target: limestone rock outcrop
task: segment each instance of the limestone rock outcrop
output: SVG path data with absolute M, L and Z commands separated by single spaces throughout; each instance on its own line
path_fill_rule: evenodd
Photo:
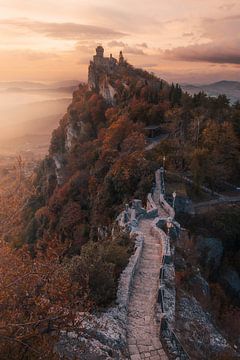
M 115 104 L 115 96 L 117 92 L 114 88 L 110 83 L 110 78 L 114 73 L 118 71 L 119 67 L 123 66 L 125 62 L 122 52 L 120 53 L 118 62 L 110 53 L 110 57 L 104 57 L 104 50 L 101 45 L 96 48 L 96 55 L 93 56 L 93 61 L 90 62 L 88 73 L 88 86 L 89 90 L 94 90 L 101 94 L 108 104 L 113 105 Z

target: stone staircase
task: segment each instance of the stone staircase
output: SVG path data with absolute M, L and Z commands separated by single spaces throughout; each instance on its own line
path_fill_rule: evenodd
M 161 342 L 162 336 L 161 332 L 163 320 L 168 329 L 168 339 L 173 342 L 176 355 L 173 359 L 189 359 L 174 334 L 167 320 L 163 304 L 164 300 L 165 302 L 163 291 L 164 286 L 161 282 L 160 275 L 164 269 L 167 259 L 171 259 L 171 253 L 169 239 L 169 226 L 180 229 L 180 225 L 174 220 L 175 216 L 175 211 L 164 198 L 165 191 L 164 178 L 164 169 L 162 168 L 155 172 L 156 185 L 153 194 L 148 194 L 147 201 L 147 209 L 143 208 L 140 200 L 134 200 L 131 207 L 127 206 L 125 210 L 121 214 L 119 218 L 119 225 L 123 228 L 127 228 L 131 235 L 136 237 L 136 251 L 130 264 L 134 264 L 127 273 L 127 277 L 129 281 L 123 281 L 123 285 L 128 284 L 126 292 L 126 286 L 122 286 L 122 293 L 128 295 L 124 297 L 125 301 L 118 301 L 127 309 L 126 318 L 126 327 L 127 341 L 129 356 L 127 359 L 134 360 L 148 359 L 153 360 L 164 360 L 168 359 Z M 168 229 L 168 235 L 159 226 L 160 223 L 165 223 Z M 158 301 L 161 294 L 161 302 Z M 166 342 L 164 337 L 165 347 Z
M 128 346 L 131 360 L 149 359 L 152 360 L 163 360 L 168 359 L 160 341 L 160 327 L 156 319 L 156 306 L 159 288 L 159 274 L 162 266 L 163 252 L 163 243 L 159 237 L 154 235 L 152 229 L 154 225 L 153 219 L 149 219 L 143 218 L 139 223 L 138 227 L 139 231 L 143 234 L 144 240 L 143 250 L 137 271 L 134 276 L 128 310 Z M 166 219 L 170 216 L 161 204 L 162 185 L 160 169 L 156 173 L 156 184 L 152 198 L 154 205 L 157 209 L 157 217 Z
M 155 316 L 155 308 L 159 285 L 159 273 L 162 261 L 162 247 L 159 240 L 155 237 L 151 235 L 151 226 L 152 220 L 148 219 L 143 219 L 139 225 L 139 229 L 144 236 L 144 245 L 142 254 L 138 269 L 135 275 L 132 287 L 132 294 L 130 298 L 128 313 L 128 346 L 131 360 L 149 359 L 154 360 L 163 360 L 168 359 L 162 347 L 159 337 L 159 324 L 157 324 Z

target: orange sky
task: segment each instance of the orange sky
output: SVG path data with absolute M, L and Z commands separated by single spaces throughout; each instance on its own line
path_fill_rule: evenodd
M 106 54 L 112 53 L 117 57 L 119 50 L 123 50 L 125 56 L 133 65 L 140 66 L 159 75 L 169 81 L 192 82 L 209 82 L 222 79 L 240 80 L 240 0 L 150 0 L 142 2 L 135 0 L 18 0 L 0 0 L 0 81 L 23 80 L 51 81 L 56 80 L 74 79 L 85 80 L 87 73 L 87 66 L 97 44 L 101 43 L 105 48 Z

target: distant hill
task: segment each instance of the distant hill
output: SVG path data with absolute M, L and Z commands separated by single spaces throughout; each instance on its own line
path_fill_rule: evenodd
M 40 90 L 47 90 L 70 89 L 77 87 L 80 82 L 79 80 L 65 80 L 67 81 L 62 81 L 47 83 L 36 82 L 20 81 L 4 82 L 0 82 L 0 90 L 17 91 L 30 91 L 35 90 L 33 91 Z
M 55 88 L 70 87 L 75 86 L 79 86 L 77 85 L 81 82 L 78 80 L 67 80 L 65 81 L 61 81 L 52 83 L 51 86 L 51 87 Z
M 223 80 L 221 81 L 209 84 L 198 85 L 186 84 L 181 84 L 182 87 L 184 91 L 186 91 L 191 94 L 194 94 L 199 92 L 202 91 L 206 92 L 209 96 L 217 96 L 220 94 L 226 94 L 227 97 L 233 102 L 240 100 L 240 82 L 236 81 L 233 81 Z
M 38 82 L 19 81 L 18 81 L 14 81 L 10 82 L 0 82 L 0 89 L 13 88 L 22 88 L 26 89 L 41 88 L 45 88 L 46 86 L 46 84 Z
M 78 85 L 72 85 L 68 86 L 61 86 L 55 87 L 37 88 L 29 88 L 13 87 L 9 87 L 1 91 L 5 92 L 14 93 L 20 93 L 18 92 L 25 93 L 54 93 L 58 92 L 70 94 L 75 90 L 77 89 Z
M 3 142 L 7 144 L 9 140 L 22 137 L 28 134 L 36 135 L 49 134 L 48 139 L 53 129 L 57 126 L 59 121 L 61 117 L 65 113 L 66 109 L 70 102 L 70 98 L 58 98 L 60 99 L 55 99 L 24 104 L 20 104 L 13 106 L 6 111 L 2 112 L 0 115 L 0 139 L 1 145 Z

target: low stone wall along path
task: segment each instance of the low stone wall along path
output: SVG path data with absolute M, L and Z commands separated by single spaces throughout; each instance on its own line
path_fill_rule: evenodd
M 142 219 L 139 224 L 139 229 L 144 237 L 144 244 L 143 251 L 137 272 L 134 277 L 129 305 L 128 316 L 128 346 L 131 360 L 139 360 L 143 359 L 158 360 L 164 360 L 168 359 L 162 347 L 159 337 L 159 324 L 156 323 L 155 314 L 155 309 L 159 284 L 159 274 L 162 262 L 162 246 L 159 240 L 151 235 L 151 226 L 152 220 L 148 219 Z

